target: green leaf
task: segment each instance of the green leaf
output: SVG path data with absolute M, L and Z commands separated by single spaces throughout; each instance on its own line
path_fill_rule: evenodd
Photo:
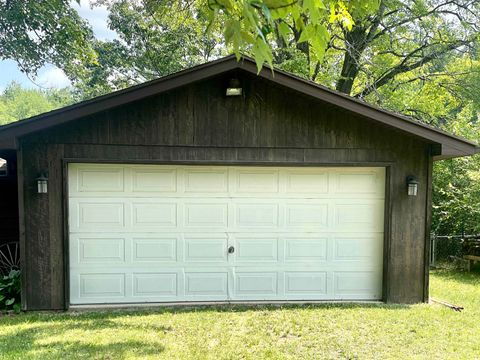
M 256 62 L 258 74 L 260 72 L 262 68 L 264 63 L 267 62 L 271 67 L 273 71 L 273 55 L 269 46 L 264 42 L 262 38 L 258 37 L 252 50 L 253 50 L 254 57 Z
M 316 8 L 326 10 L 326 7 L 323 1 L 321 0 L 314 0 L 315 4 L 315 6 Z M 362 0 L 363 2 L 367 2 L 368 1 Z
M 243 40 L 247 43 L 249 44 L 253 44 L 255 42 L 255 38 L 249 33 L 245 31 L 241 31 L 241 35 Z
M 273 23 L 273 19 L 269 8 L 267 7 L 265 3 L 262 3 L 261 10 L 264 17 L 270 25 L 271 24 Z
M 271 15 L 273 19 L 281 19 L 286 18 L 289 14 L 290 7 L 284 7 L 280 8 L 271 10 Z
M 299 43 L 310 41 L 315 36 L 316 30 L 315 26 L 311 24 L 310 24 L 308 25 L 307 25 L 301 33 L 301 34 L 298 40 Z
M 298 5 L 296 5 L 292 7 L 291 13 L 294 20 L 295 26 L 297 30 L 302 30 L 305 26 L 302 16 L 303 12 L 301 7 Z
M 13 270 L 10 271 L 8 277 L 11 278 L 15 278 L 19 276 L 20 275 L 20 271 L 18 270 L 13 269 Z
M 215 2 L 226 10 L 228 11 L 232 11 L 234 7 L 234 5 L 233 0 L 215 0 Z
M 288 38 L 290 33 L 290 29 L 288 25 L 284 22 L 279 22 L 277 26 L 279 34 L 280 34 L 285 43 L 288 43 Z
M 19 303 L 17 303 L 13 305 L 13 309 L 16 314 L 17 312 L 17 314 L 21 312 L 21 304 Z
M 13 298 L 6 300 L 5 303 L 6 306 L 10 306 L 11 305 L 15 302 L 15 298 Z
M 207 33 L 211 33 L 213 28 L 215 19 L 216 19 L 218 9 L 210 9 L 206 12 L 207 14 L 207 24 L 206 31 Z
M 238 24 L 238 21 L 232 20 L 227 20 L 225 23 L 224 37 L 226 44 L 227 44 L 231 43 L 234 35 L 234 33 L 238 27 L 237 22 Z
M 249 2 L 245 2 L 243 8 L 243 15 L 245 19 L 247 19 L 251 27 L 254 28 L 258 27 L 258 23 L 259 23 L 258 19 L 254 10 L 248 3 Z
M 325 9 L 325 7 L 322 1 L 320 0 L 304 0 L 303 3 L 303 9 L 305 13 L 308 13 L 310 22 L 312 24 L 320 24 L 323 19 L 322 18 L 320 11 Z

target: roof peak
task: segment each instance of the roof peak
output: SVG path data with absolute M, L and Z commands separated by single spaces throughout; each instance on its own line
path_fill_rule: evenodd
M 442 158 L 469 155 L 477 153 L 477 145 L 471 141 L 453 135 L 441 130 L 413 120 L 403 115 L 387 111 L 358 99 L 320 85 L 314 82 L 276 68 L 272 70 L 267 64 L 258 73 L 255 61 L 244 54 L 238 62 L 234 53 L 230 55 L 137 85 L 84 101 L 6 125 L 0 127 L 0 148 L 15 148 L 17 139 L 22 136 L 102 111 L 158 94 L 218 75 L 237 69 L 256 75 L 264 79 L 319 100 L 358 114 L 423 139 L 428 142 L 441 145 L 441 152 L 436 155 L 438 159 Z

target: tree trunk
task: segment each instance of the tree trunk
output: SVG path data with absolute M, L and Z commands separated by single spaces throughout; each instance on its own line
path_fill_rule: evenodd
M 344 31 L 346 51 L 345 50 L 342 69 L 340 77 L 336 85 L 336 90 L 349 95 L 351 94 L 354 82 L 360 71 L 360 63 L 362 54 L 373 39 L 382 19 L 383 19 L 385 11 L 385 2 L 381 0 L 377 13 L 370 19 L 368 21 L 357 19 L 353 28 L 351 31 Z
M 336 85 L 336 90 L 349 95 L 351 94 L 354 82 L 360 70 L 360 58 L 367 45 L 367 33 L 363 27 L 355 27 L 350 31 L 344 31 L 346 50 L 344 54 L 343 64 L 341 73 Z
M 358 65 L 351 55 L 349 51 L 345 51 L 342 69 L 340 77 L 336 85 L 336 90 L 345 94 L 350 95 L 352 91 L 354 81 L 357 75 L 358 75 L 359 69 Z

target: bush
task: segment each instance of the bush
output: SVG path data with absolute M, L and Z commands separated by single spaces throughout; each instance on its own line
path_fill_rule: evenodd
M 464 252 L 461 239 L 457 237 L 438 237 L 436 239 L 435 250 L 435 254 L 436 260 L 450 260 L 450 256 L 459 257 L 463 257 Z
M 21 308 L 20 298 L 21 292 L 21 274 L 19 270 L 11 270 L 9 275 L 0 278 L 0 311 L 7 310 L 14 310 L 15 312 L 19 312 Z

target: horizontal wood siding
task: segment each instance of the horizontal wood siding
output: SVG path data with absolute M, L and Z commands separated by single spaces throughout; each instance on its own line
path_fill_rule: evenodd
M 21 143 L 25 158 L 24 171 L 26 247 L 28 267 L 27 305 L 29 309 L 64 308 L 65 269 L 68 259 L 64 259 L 63 184 L 62 162 L 66 159 L 90 162 L 102 161 L 115 162 L 166 163 L 171 162 L 239 164 L 324 165 L 389 165 L 391 189 L 388 195 L 390 201 L 386 248 L 386 267 L 384 283 L 384 300 L 391 302 L 423 302 L 425 279 L 424 257 L 425 231 L 425 211 L 429 157 L 429 145 L 413 137 L 358 116 L 274 85 L 245 73 L 239 73 L 244 89 L 244 96 L 227 98 L 224 94 L 226 82 L 231 75 L 193 84 L 160 96 L 156 96 L 50 129 L 22 139 Z M 49 195 L 37 195 L 32 187 L 37 173 L 49 170 Z M 406 178 L 409 174 L 417 176 L 420 182 L 419 195 L 411 198 L 406 195 Z

